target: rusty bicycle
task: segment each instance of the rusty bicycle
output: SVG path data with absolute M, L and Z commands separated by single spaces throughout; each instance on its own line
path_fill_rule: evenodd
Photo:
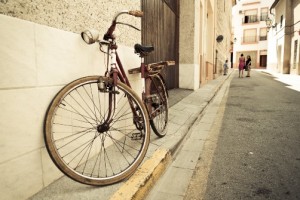
M 133 28 L 138 29 L 130 24 L 116 21 L 121 14 L 128 14 L 137 17 L 142 17 L 143 13 L 139 11 L 124 11 L 117 13 L 102 40 L 99 39 L 99 34 L 94 30 L 86 30 L 81 33 L 82 39 L 88 44 L 98 43 L 107 60 L 106 69 L 104 76 L 89 76 L 80 78 L 68 84 L 58 92 L 47 109 L 44 125 L 44 138 L 47 150 L 53 162 L 65 175 L 78 182 L 91 185 L 106 185 L 118 182 L 132 175 L 144 158 L 149 145 L 150 135 L 150 125 L 157 136 L 162 137 L 166 136 L 168 121 L 168 104 L 167 93 L 163 79 L 160 73 L 161 69 L 170 65 L 175 65 L 174 61 L 165 61 L 148 64 L 144 64 L 144 57 L 154 50 L 153 46 L 134 45 L 135 53 L 141 57 L 141 67 L 128 70 L 128 74 L 141 73 L 145 86 L 141 99 L 132 89 L 117 52 L 118 47 L 114 33 L 115 29 L 118 24 L 126 25 Z

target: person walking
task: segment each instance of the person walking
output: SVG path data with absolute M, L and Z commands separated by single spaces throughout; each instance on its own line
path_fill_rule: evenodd
M 227 75 L 228 65 L 228 60 L 226 60 L 223 66 L 224 71 L 224 75 Z
M 243 73 L 245 65 L 245 58 L 243 54 L 242 53 L 239 59 L 239 78 L 242 77 L 243 79 Z
M 250 77 L 251 65 L 251 56 L 249 55 L 247 56 L 246 65 L 246 69 L 244 69 L 248 72 L 247 73 L 246 77 Z

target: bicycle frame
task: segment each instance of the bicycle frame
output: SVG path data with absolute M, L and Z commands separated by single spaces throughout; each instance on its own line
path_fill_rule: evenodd
M 107 54 L 108 58 L 107 58 L 109 61 L 109 56 L 111 56 L 110 60 L 111 60 L 110 66 L 111 65 L 109 73 L 108 70 L 106 73 L 109 77 L 113 79 L 113 85 L 115 86 L 118 80 L 125 84 L 131 88 L 131 86 L 128 78 L 123 67 L 123 65 L 119 57 L 117 50 L 118 46 L 113 44 L 108 46 L 108 52 Z M 151 73 L 150 72 L 147 67 L 148 66 L 144 64 L 144 60 L 145 59 L 141 58 L 141 64 L 139 68 L 133 69 L 138 71 L 141 72 L 141 78 L 143 78 L 144 79 L 145 87 L 144 91 L 142 91 L 142 99 L 146 107 L 151 121 L 156 115 L 156 112 L 152 113 L 152 109 L 151 105 L 149 105 L 148 100 L 150 98 L 150 84 L 152 80 L 152 78 L 149 74 Z M 165 65 L 165 61 L 160 63 L 155 63 L 157 67 L 157 65 Z M 137 116 L 137 114 L 134 108 L 132 108 L 132 110 L 135 116 Z M 154 83 L 155 87 L 158 87 L 155 85 Z M 150 115 L 151 112 L 152 114 Z
M 135 29 L 140 30 L 139 29 L 127 23 L 117 22 L 118 17 L 123 14 L 127 14 L 132 15 L 136 17 L 142 17 L 143 13 L 139 11 L 123 11 L 116 14 L 113 20 L 111 25 L 103 37 L 104 41 L 99 41 L 98 39 L 99 35 L 91 30 L 86 32 L 83 32 L 81 36 L 86 43 L 91 44 L 95 42 L 99 42 L 101 51 L 107 54 L 107 68 L 104 77 L 100 77 L 100 79 L 110 78 L 114 81 L 112 82 L 113 88 L 116 86 L 118 81 L 120 81 L 126 85 L 131 88 L 130 83 L 125 72 L 117 51 L 118 47 L 116 44 L 116 38 L 114 34 L 115 29 L 117 24 L 127 25 Z M 150 120 L 153 120 L 157 114 L 155 109 L 153 113 L 151 104 L 151 99 L 153 103 L 151 95 L 151 85 L 152 81 L 156 91 L 159 91 L 157 86 L 153 80 L 153 78 L 164 66 L 169 65 L 173 65 L 176 63 L 172 61 L 166 61 L 157 63 L 153 63 L 146 65 L 144 63 L 144 54 L 140 53 L 141 60 L 141 64 L 139 68 L 135 68 L 136 73 L 141 73 L 141 78 L 144 78 L 145 87 L 142 93 L 142 99 L 147 109 Z M 112 102 L 109 106 L 109 113 L 106 121 L 109 126 L 110 117 L 112 116 L 113 108 Z M 130 104 L 134 117 L 138 118 L 137 112 L 130 102 Z M 115 95 L 116 91 L 110 91 L 110 95 L 109 100 L 113 102 L 113 95 Z M 102 83 L 109 80 L 99 80 L 99 91 L 106 89 L 100 87 Z M 101 49 L 102 45 L 107 45 L 107 52 L 105 52 Z M 159 95 L 160 99 L 164 99 L 160 93 L 155 95 Z M 163 83 L 163 80 L 160 74 L 159 77 Z M 103 84 L 102 87 L 106 87 Z

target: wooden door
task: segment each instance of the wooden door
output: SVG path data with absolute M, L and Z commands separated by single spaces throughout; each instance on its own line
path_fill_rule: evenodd
M 167 89 L 178 88 L 179 86 L 179 28 L 179 0 L 142 0 L 142 9 L 144 13 L 142 20 L 142 45 L 151 45 L 155 48 L 154 52 L 149 55 L 145 58 L 145 63 L 149 63 L 162 61 L 167 60 L 174 60 L 177 65 L 166 68 L 162 73 L 167 85 Z
M 267 65 L 267 55 L 260 55 L 260 67 L 266 67 Z

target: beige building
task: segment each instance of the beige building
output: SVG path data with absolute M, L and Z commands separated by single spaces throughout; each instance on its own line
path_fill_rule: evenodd
M 300 75 L 299 57 L 300 21 L 300 0 L 277 0 L 271 1 L 270 10 L 270 21 L 268 37 L 270 38 L 268 48 L 269 55 L 268 60 L 268 69 L 277 72 L 285 74 L 293 74 Z
M 179 73 L 179 87 L 182 88 L 192 89 L 194 90 L 223 73 L 223 65 L 226 59 L 230 60 L 231 28 L 231 13 L 232 7 L 235 3 L 235 0 L 231 1 L 203 0 L 195 0 L 191 1 L 181 0 L 180 3 L 180 41 L 179 60 L 180 64 Z M 216 40 L 219 35 L 222 39 L 220 42 Z
M 265 22 L 268 17 L 269 13 L 269 0 L 239 0 L 236 5 L 233 9 L 233 23 L 234 37 L 233 58 L 234 66 L 237 67 L 239 58 L 242 53 L 245 56 L 250 55 L 252 60 L 252 68 L 265 68 L 267 65 L 267 60 L 268 54 L 267 50 L 268 46 L 268 42 L 266 22 Z
M 81 40 L 80 32 L 88 28 L 94 28 L 104 34 L 116 11 L 141 9 L 141 1 L 124 0 L 120 1 L 102 0 L 83 1 L 79 0 L 51 1 L 43 0 L 34 2 L 30 0 L 17 0 L 13 1 L 1 0 L 0 5 L 0 71 L 0 103 L 1 107 L 0 120 L 0 168 L 2 175 L 0 186 L 1 199 L 27 199 L 63 175 L 54 165 L 50 159 L 46 150 L 43 138 L 43 122 L 46 110 L 50 102 L 55 95 L 63 86 L 79 77 L 104 73 L 104 56 L 100 53 L 97 45 L 87 45 Z M 204 0 L 180 1 L 179 32 L 179 87 L 194 90 L 221 74 L 224 61 L 230 57 L 231 29 L 231 8 L 235 1 Z M 116 33 L 119 40 L 119 54 L 127 71 L 128 67 L 137 67 L 140 63 L 139 57 L 135 55 L 132 47 L 136 43 L 141 42 L 141 33 L 129 28 L 123 27 L 118 29 Z M 139 94 L 142 89 L 142 82 L 139 75 L 130 75 L 129 78 L 134 90 Z M 140 19 L 124 15 L 123 21 L 128 21 L 139 28 L 142 24 Z M 222 36 L 223 40 L 216 41 L 217 36 Z

